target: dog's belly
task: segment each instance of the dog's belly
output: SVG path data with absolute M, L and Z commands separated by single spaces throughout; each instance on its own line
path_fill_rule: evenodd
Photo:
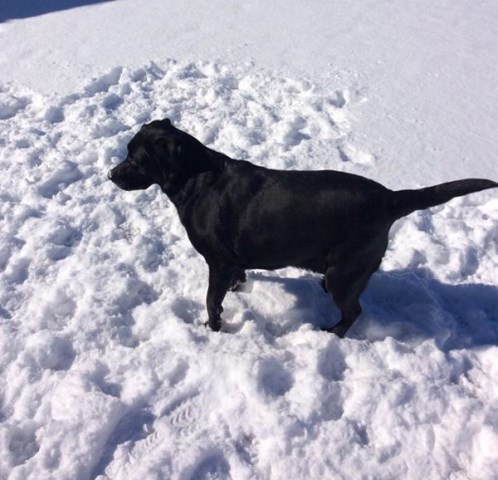
M 328 252 L 334 248 L 333 242 L 324 242 L 317 239 L 312 239 L 294 238 L 290 237 L 282 239 L 268 238 L 253 238 L 249 241 L 245 242 L 237 248 L 236 261 L 242 268 L 249 269 L 262 269 L 273 270 L 288 267 L 290 266 L 314 271 L 318 273 L 324 273 L 327 265 L 326 257 Z
M 310 271 L 321 274 L 325 274 L 327 267 L 325 257 L 321 258 L 311 258 L 296 262 L 297 261 L 288 261 L 282 260 L 281 262 L 271 261 L 256 261 L 245 263 L 240 265 L 241 269 L 248 270 L 252 269 L 259 270 L 276 270 L 288 267 L 293 267 Z

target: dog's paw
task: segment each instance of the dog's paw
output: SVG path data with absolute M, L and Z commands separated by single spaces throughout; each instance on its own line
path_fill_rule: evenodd
M 322 331 L 327 331 L 325 332 L 331 333 L 339 337 L 340 338 L 344 338 L 345 335 L 347 331 L 347 328 L 339 324 L 335 325 L 337 326 L 325 328 L 321 328 Z
M 213 320 L 211 319 L 204 323 L 205 328 L 206 327 L 208 327 L 212 330 L 216 332 L 220 331 L 222 325 L 221 320 L 217 319 L 218 320 Z

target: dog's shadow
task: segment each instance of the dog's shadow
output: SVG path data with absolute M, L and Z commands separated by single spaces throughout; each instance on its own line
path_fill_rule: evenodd
M 421 269 L 381 271 L 373 275 L 361 299 L 363 313 L 348 332 L 347 337 L 360 340 L 377 341 L 390 337 L 411 344 L 416 344 L 431 338 L 445 351 L 462 348 L 470 348 L 488 345 L 498 345 L 498 287 L 493 285 L 471 284 L 449 285 L 436 280 L 429 271 Z M 281 336 L 298 329 L 306 322 L 319 329 L 339 322 L 340 314 L 329 295 L 325 293 L 320 284 L 320 277 L 308 273 L 298 278 L 290 278 L 270 272 L 250 272 L 248 278 L 254 289 L 259 289 L 263 283 L 279 284 L 285 292 L 295 298 L 294 306 L 290 310 L 272 317 L 267 314 L 254 314 L 254 320 L 270 335 Z M 236 331 L 241 328 L 242 322 L 234 322 L 226 331 Z M 247 298 L 246 303 L 251 304 L 251 300 Z

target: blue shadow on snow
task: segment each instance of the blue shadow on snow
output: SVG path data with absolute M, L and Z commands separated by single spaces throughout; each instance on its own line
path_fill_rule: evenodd
M 115 0 L 52 0 L 48 1 L 36 0 L 14 1 L 0 0 L 0 23 L 15 19 L 23 19 L 75 8 L 113 1 Z
M 405 343 L 416 344 L 431 338 L 444 351 L 498 344 L 498 287 L 494 285 L 476 284 L 449 285 L 436 280 L 427 269 L 406 269 L 404 270 L 380 271 L 373 275 L 360 300 L 364 311 L 346 336 L 358 340 L 379 341 L 389 337 Z M 340 313 L 330 296 L 322 290 L 319 276 L 307 274 L 299 278 L 280 277 L 273 273 L 251 272 L 248 278 L 256 283 L 263 282 L 280 283 L 285 291 L 296 298 L 292 310 L 276 319 L 282 325 L 275 327 L 268 319 L 260 317 L 257 321 L 265 324 L 265 330 L 274 331 L 278 336 L 297 329 L 304 323 L 310 323 L 318 328 L 334 325 L 340 318 Z

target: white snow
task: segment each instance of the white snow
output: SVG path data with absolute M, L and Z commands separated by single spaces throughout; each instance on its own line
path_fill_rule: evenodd
M 315 275 L 292 269 L 250 272 L 244 291 L 227 295 L 222 333 L 204 329 L 207 267 L 190 245 L 173 207 L 156 186 L 142 192 L 122 192 L 106 179 L 107 170 L 124 158 L 127 143 L 143 122 L 166 117 L 216 150 L 269 167 L 291 169 L 336 169 L 366 175 L 393 188 L 412 188 L 465 177 L 498 178 L 496 160 L 498 17 L 495 2 L 406 1 L 298 2 L 158 1 L 73 1 L 27 6 L 20 2 L 2 6 L 0 13 L 0 295 L 0 478 L 15 479 L 415 479 L 495 479 L 498 466 L 498 192 L 492 190 L 464 197 L 430 210 L 416 213 L 394 224 L 386 258 L 363 296 L 363 314 L 343 341 L 319 330 L 339 320 L 338 310 L 323 292 Z

